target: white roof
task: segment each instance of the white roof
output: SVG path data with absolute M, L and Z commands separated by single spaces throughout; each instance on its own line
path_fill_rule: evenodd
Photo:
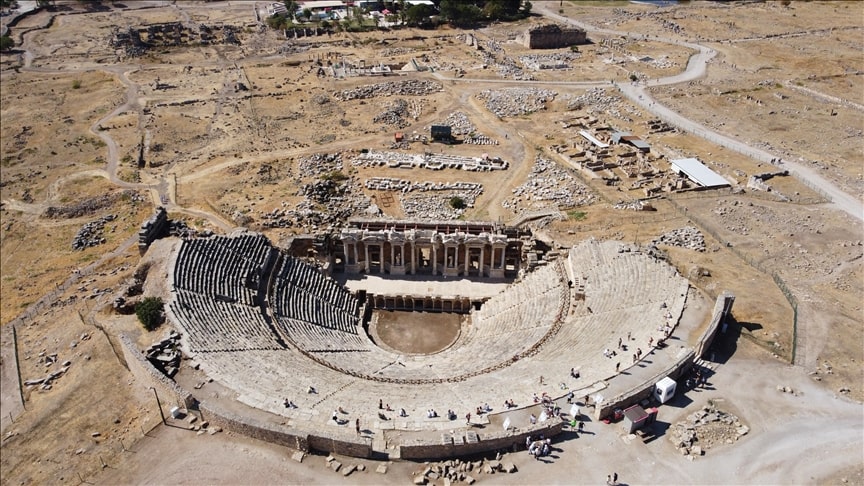
M 713 187 L 728 186 L 731 184 L 727 180 L 701 163 L 697 158 L 686 158 L 671 160 L 672 168 L 677 172 L 682 172 L 699 185 L 705 187 Z
M 422 5 L 420 4 L 429 5 L 433 5 L 434 7 L 434 3 L 430 0 L 405 0 L 406 5 L 407 4 L 414 5 Z
M 584 130 L 580 130 L 579 133 L 581 135 L 595 145 L 601 148 L 605 148 L 609 147 L 609 145 L 600 141 L 588 132 Z
M 330 1 L 326 0 L 317 0 L 315 1 L 306 1 L 298 2 L 302 8 L 316 9 L 331 8 L 340 8 L 345 7 L 345 4 L 341 1 L 334 0 Z

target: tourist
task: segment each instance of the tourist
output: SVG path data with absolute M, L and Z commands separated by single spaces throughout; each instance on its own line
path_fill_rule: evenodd
M 621 349 L 623 341 L 623 339 L 619 337 L 618 344 L 618 349 Z
M 379 399 L 379 409 L 383 409 L 383 399 Z
M 536 393 L 531 394 L 533 395 L 532 398 L 534 403 L 538 403 L 540 400 Z
M 621 362 L 617 362 L 615 368 L 616 373 L 619 372 Z
M 583 432 L 584 428 L 584 423 L 583 421 L 579 421 L 578 426 L 578 432 L 581 434 Z
M 307 393 L 312 394 L 317 394 L 317 390 L 313 386 L 309 386 L 307 390 Z
M 618 483 L 618 477 L 617 472 L 613 472 L 612 479 L 612 483 L 613 485 L 617 485 Z
M 391 409 L 389 404 L 390 403 L 386 404 L 385 409 L 387 411 L 392 411 L 392 409 Z
M 399 413 L 400 417 L 407 417 L 407 413 L 404 408 L 400 408 L 400 412 Z
M 642 352 L 641 348 L 637 348 L 636 355 L 637 355 L 637 359 L 641 359 Z
M 571 368 L 571 376 L 575 379 L 579 379 L 581 374 L 580 375 L 580 371 L 574 368 Z
M 571 390 L 567 395 L 567 402 L 568 404 L 572 404 L 572 401 L 575 395 L 573 391 Z
M 334 410 L 332 417 L 332 419 L 333 421 L 338 423 L 338 412 Z
M 481 416 L 483 412 L 481 408 L 481 407 L 477 406 L 475 411 L 476 415 Z
M 347 413 L 340 405 L 338 408 L 338 412 L 342 414 L 347 414 Z
M 487 404 L 489 403 L 484 403 L 484 404 L 483 408 L 484 412 L 491 412 L 492 410 L 492 408 Z
M 470 425 L 471 414 L 470 412 L 466 414 L 466 425 Z
M 360 434 L 360 422 L 358 417 L 355 421 L 355 425 L 356 433 L 359 434 Z
M 653 337 L 649 337 L 648 345 L 649 349 L 652 345 L 653 343 Z
M 533 413 L 531 413 L 529 418 L 529 422 L 533 425 L 537 423 L 537 419 Z

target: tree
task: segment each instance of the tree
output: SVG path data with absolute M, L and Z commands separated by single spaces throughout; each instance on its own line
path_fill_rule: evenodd
M 450 198 L 449 203 L 452 208 L 459 210 L 459 209 L 463 209 L 467 207 L 467 205 L 463 198 L 462 198 L 458 196 L 454 196 Z
M 312 11 L 308 8 L 304 8 L 302 11 L 302 15 L 305 19 L 307 22 L 312 16 Z
M 425 4 L 418 4 L 410 7 L 406 10 L 403 22 L 407 23 L 407 25 L 416 27 L 427 22 L 428 19 L 436 13 L 432 6 Z
M 136 315 L 143 326 L 146 330 L 151 331 L 157 328 L 163 322 L 163 302 L 161 298 L 157 297 L 147 297 L 137 304 L 135 309 Z
M 287 10 L 287 18 L 294 20 L 296 13 L 298 9 L 298 3 L 294 0 L 284 0 L 284 4 Z
M 8 34 L 0 37 L 0 51 L 7 51 L 14 47 L 15 44 L 13 40 Z

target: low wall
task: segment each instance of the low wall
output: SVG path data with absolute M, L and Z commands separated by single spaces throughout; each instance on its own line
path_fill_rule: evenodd
M 552 425 L 538 424 L 528 428 L 522 428 L 517 432 L 513 432 L 501 430 L 497 432 L 477 432 L 477 442 L 468 442 L 463 439 L 464 435 L 472 429 L 453 431 L 453 443 L 445 443 L 443 439 L 432 441 L 425 441 L 421 440 L 407 441 L 399 446 L 401 459 L 436 459 L 466 456 L 479 453 L 505 449 L 512 450 L 514 446 L 522 447 L 527 436 L 537 437 L 542 434 L 546 437 L 554 437 L 561 433 L 567 422 L 556 421 Z
M 605 401 L 599 406 L 595 408 L 594 418 L 600 420 L 611 415 L 615 409 L 624 409 L 630 406 L 638 403 L 651 396 L 656 383 L 667 376 L 677 381 L 694 363 L 696 354 L 694 350 L 689 350 L 685 355 L 671 366 L 659 373 L 653 376 L 645 382 L 617 396 Z

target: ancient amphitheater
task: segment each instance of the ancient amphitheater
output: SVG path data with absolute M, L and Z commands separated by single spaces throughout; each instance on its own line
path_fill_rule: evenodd
M 568 250 L 552 251 L 530 271 L 523 270 L 500 291 L 470 309 L 457 338 L 444 350 L 428 354 L 401 353 L 376 343 L 369 330 L 370 300 L 365 292 L 353 292 L 309 263 L 273 246 L 265 236 L 241 230 L 230 235 L 172 241 L 171 255 L 165 263 L 169 277 L 168 317 L 181 334 L 182 349 L 198 369 L 233 393 L 232 399 L 266 415 L 245 417 L 190 394 L 180 398 L 192 407 L 201 407 L 207 419 L 252 435 L 304 449 L 328 450 L 356 456 L 417 458 L 450 456 L 507 446 L 533 432 L 559 433 L 564 422 L 555 418 L 530 424 L 527 412 L 542 414 L 533 397 L 547 395 L 556 400 L 573 390 L 579 398 L 601 394 L 618 373 L 638 364 L 634 356 L 638 347 L 644 359 L 670 328 L 673 333 L 688 298 L 689 282 L 665 262 L 622 242 L 588 240 Z M 488 426 L 502 420 L 505 400 L 512 400 L 525 417 L 508 429 Z M 446 294 L 449 283 L 429 279 L 429 293 Z M 476 417 L 476 407 L 488 403 L 493 411 Z M 484 278 L 463 279 L 465 285 L 485 285 Z M 605 349 L 615 350 L 618 356 L 604 357 Z M 467 412 L 473 413 L 470 426 L 464 420 Z M 393 411 L 380 410 L 382 399 Z M 357 420 L 362 424 L 362 434 L 354 430 Z M 619 338 L 625 338 L 625 350 L 619 349 Z M 427 411 L 435 410 L 438 416 L 429 418 Z M 409 277 L 381 276 L 396 280 Z

